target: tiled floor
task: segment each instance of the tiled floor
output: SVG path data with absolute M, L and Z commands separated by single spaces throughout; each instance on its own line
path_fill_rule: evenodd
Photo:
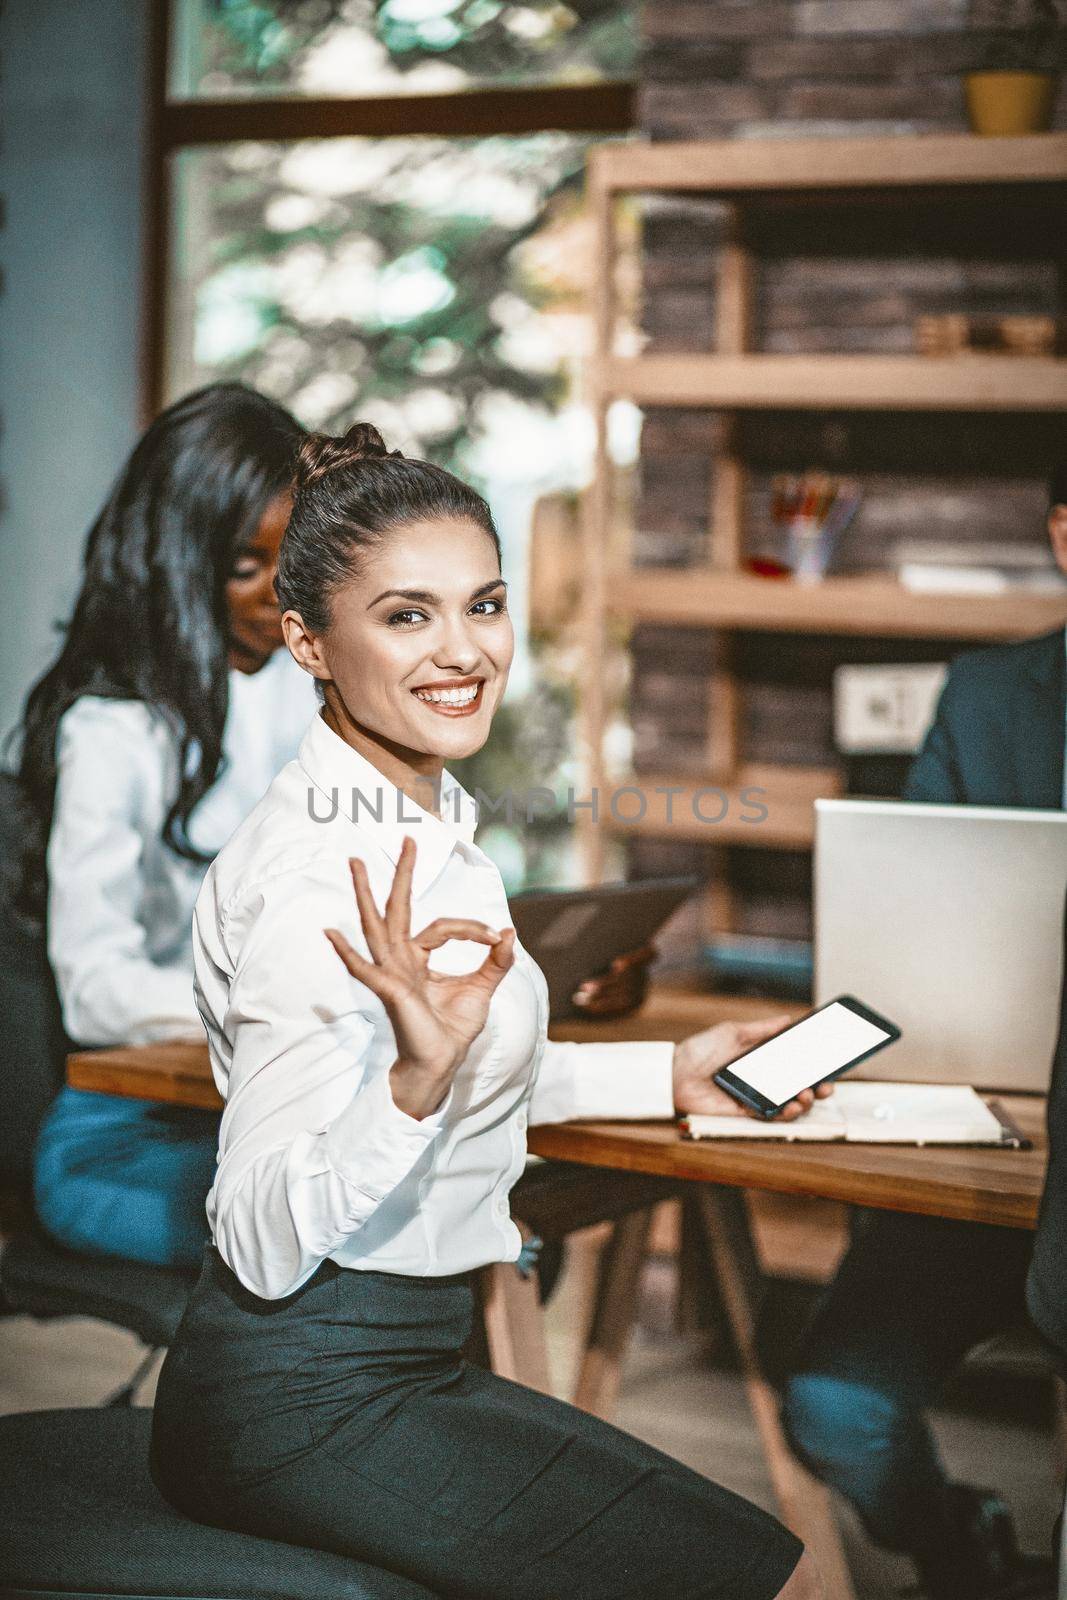
M 728 1354 L 711 1360 L 692 1337 L 684 1339 L 672 1331 L 666 1299 L 673 1267 L 654 1261 L 646 1271 L 641 1323 L 627 1359 L 617 1422 L 624 1428 L 770 1509 L 772 1498 L 739 1377 Z M 1024 1543 L 1034 1551 L 1046 1550 L 1057 1508 L 1055 1454 L 1049 1397 L 1037 1380 L 1005 1382 L 983 1373 L 967 1383 L 966 1403 L 939 1413 L 935 1425 L 953 1474 L 992 1485 L 1014 1506 Z M 0 1412 L 96 1404 L 129 1376 L 140 1354 L 135 1339 L 101 1324 L 82 1320 L 41 1324 L 11 1316 L 0 1320 Z M 867 1543 L 846 1506 L 839 1511 L 860 1600 L 888 1600 L 907 1591 L 912 1582 L 907 1562 L 886 1558 Z M 574 1357 L 574 1273 L 565 1273 L 549 1307 L 550 1352 L 554 1378 L 563 1388 Z M 154 1382 L 150 1375 L 138 1398 L 150 1402 Z

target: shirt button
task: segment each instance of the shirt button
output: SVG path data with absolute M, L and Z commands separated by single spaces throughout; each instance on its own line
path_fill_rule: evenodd
M 520 1111 L 516 1118 L 516 1123 L 520 1130 L 525 1130 L 528 1123 L 528 1118 L 525 1111 Z
M 497 1196 L 495 1203 L 495 1207 L 497 1214 L 503 1216 L 508 1214 L 508 1203 L 505 1197 L 501 1196 Z

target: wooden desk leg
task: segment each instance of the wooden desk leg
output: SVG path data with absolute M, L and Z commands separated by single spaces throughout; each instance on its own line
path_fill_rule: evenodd
M 742 1365 L 747 1395 L 784 1523 L 811 1549 L 826 1586 L 827 1600 L 856 1600 L 828 1490 L 805 1470 L 792 1453 L 781 1426 L 777 1396 L 760 1368 L 755 1339 L 756 1306 L 761 1274 L 749 1228 L 743 1193 L 701 1184 L 699 1201 L 724 1303 Z
M 614 1225 L 610 1236 L 603 1248 L 599 1265 L 597 1291 L 589 1331 L 584 1347 L 573 1398 L 576 1406 L 604 1420 L 611 1420 L 616 1409 L 626 1345 L 631 1331 L 636 1310 L 641 1269 L 645 1258 L 652 1215 L 651 1207 L 622 1216 Z
M 703 1185 L 691 1183 L 687 1194 L 680 1200 L 680 1232 L 677 1266 L 678 1281 L 675 1323 L 676 1331 L 683 1336 L 697 1336 L 708 1355 L 723 1347 L 732 1348 L 732 1336 L 707 1239 L 703 1213 L 698 1200 Z
M 542 1311 L 536 1274 L 523 1279 L 513 1263 L 497 1263 L 482 1269 L 478 1275 L 478 1290 L 490 1369 L 499 1375 L 548 1394 L 553 1393 L 548 1364 Z

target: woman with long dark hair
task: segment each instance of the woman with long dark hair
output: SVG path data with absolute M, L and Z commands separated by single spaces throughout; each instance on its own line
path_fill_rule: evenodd
M 712 1080 L 716 1070 L 783 1022 L 714 1027 L 679 1044 L 550 1045 L 545 978 L 514 937 L 499 871 L 474 843 L 473 804 L 444 765 L 482 747 L 506 683 L 514 646 L 495 528 L 485 500 L 445 470 L 389 452 L 365 423 L 338 440 L 312 436 L 305 444 L 277 578 L 288 647 L 325 694 L 298 752 L 212 864 L 194 910 L 194 969 L 216 1077 L 225 1097 L 204 1267 L 161 1374 L 154 1412 L 153 1469 L 164 1494 L 194 1518 L 368 1560 L 467 1600 L 659 1600 L 663 1596 L 729 1600 L 813 1600 L 819 1583 L 798 1541 L 769 1516 L 649 1446 L 570 1406 L 470 1364 L 461 1353 L 472 1326 L 472 1274 L 521 1251 L 507 1196 L 524 1165 L 526 1122 L 737 1110 Z
M 273 577 L 290 506 L 292 471 L 304 431 L 280 406 L 237 383 L 205 387 L 164 410 L 138 442 L 89 534 L 81 586 L 59 655 L 28 695 L 21 727 L 22 854 L 13 891 L 15 909 L 45 929 L 68 1037 L 82 1045 L 137 1043 L 204 1033 L 192 995 L 191 910 L 208 863 L 294 751 L 317 702 L 314 685 L 284 650 Z M 43 1226 L 63 1244 L 161 1265 L 199 1261 L 206 1230 L 204 1201 L 214 1173 L 217 1117 L 68 1089 L 62 1089 L 39 1132 L 34 1197 Z

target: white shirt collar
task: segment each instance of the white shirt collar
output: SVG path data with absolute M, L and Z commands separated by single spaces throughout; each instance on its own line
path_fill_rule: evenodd
M 320 713 L 314 717 L 301 742 L 297 759 L 322 797 L 315 803 L 315 812 L 325 819 L 338 812 L 367 834 L 395 865 L 404 838 L 411 835 L 418 849 L 411 893 L 417 899 L 439 875 L 457 843 L 472 845 L 477 819 L 476 803 L 449 772 L 443 771 L 440 786 L 440 819 L 403 793 L 370 762 L 330 728 Z

